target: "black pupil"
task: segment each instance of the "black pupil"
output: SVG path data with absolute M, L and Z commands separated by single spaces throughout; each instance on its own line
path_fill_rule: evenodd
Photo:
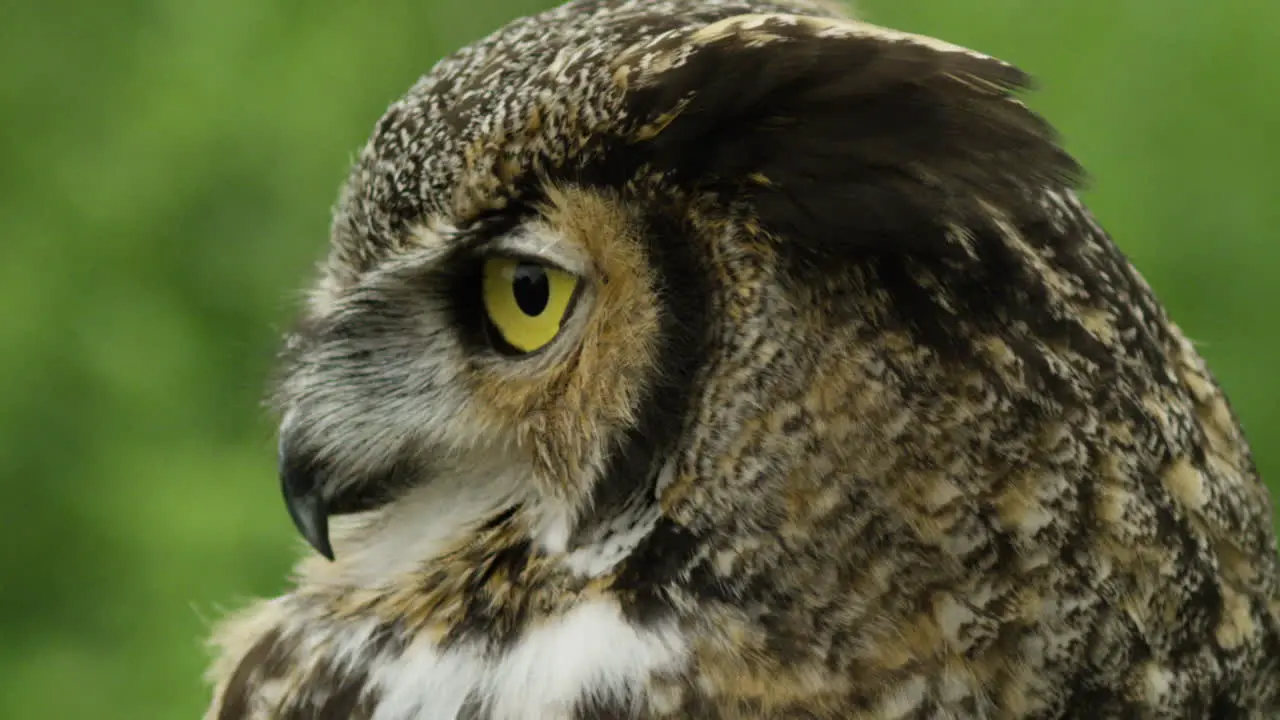
M 549 301 L 550 290 L 548 277 L 544 269 L 536 264 L 522 263 L 516 267 L 513 280 L 513 293 L 518 306 L 528 317 L 537 317 L 545 310 Z

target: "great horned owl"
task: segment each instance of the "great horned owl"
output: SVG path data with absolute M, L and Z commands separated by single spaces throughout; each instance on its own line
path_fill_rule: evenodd
M 302 562 L 293 591 L 252 606 L 220 627 L 210 720 L 276 719 L 1257 717 L 1280 704 L 1280 581 L 1270 503 L 1236 419 L 1203 361 L 1074 193 L 1082 173 L 1042 120 L 1014 97 L 1027 77 L 1002 61 L 932 39 L 870 26 L 808 0 L 580 0 L 512 25 L 441 62 L 380 120 L 338 201 L 328 262 L 286 347 L 279 390 L 281 483 L 294 522 L 318 553 Z

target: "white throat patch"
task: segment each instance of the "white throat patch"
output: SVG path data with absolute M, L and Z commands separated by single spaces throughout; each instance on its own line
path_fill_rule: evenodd
M 426 641 L 418 642 L 370 677 L 381 698 L 374 720 L 444 720 L 454 718 L 471 702 L 483 708 L 481 715 L 495 720 L 558 719 L 570 717 L 576 705 L 587 699 L 609 699 L 625 705 L 637 703 L 651 674 L 679 669 L 687 655 L 686 643 L 672 624 L 652 629 L 639 629 L 623 618 L 616 602 L 600 599 L 579 604 L 564 615 L 528 631 L 513 647 L 500 656 L 486 657 L 475 648 L 465 647 L 442 652 Z

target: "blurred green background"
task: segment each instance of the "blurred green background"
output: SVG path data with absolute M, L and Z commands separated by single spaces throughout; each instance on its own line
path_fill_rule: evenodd
M 199 718 L 205 704 L 203 640 L 209 621 L 246 598 L 280 590 L 298 547 L 274 480 L 272 420 L 259 403 L 278 336 L 324 248 L 329 209 L 346 168 L 384 108 L 441 55 L 513 18 L 551 4 L 532 0 L 464 0 L 264 2 L 260 0 L 70 0 L 60 3 L 6 3 L 0 14 L 0 513 L 0 718 Z M 1010 59 L 1037 75 L 1044 89 L 1030 101 L 1052 119 L 1096 179 L 1088 201 L 1208 357 L 1243 419 L 1265 477 L 1280 483 L 1280 285 L 1272 274 L 1280 270 L 1280 144 L 1273 135 L 1280 126 L 1280 3 L 1174 0 L 859 0 L 863 15 L 874 21 L 945 38 Z

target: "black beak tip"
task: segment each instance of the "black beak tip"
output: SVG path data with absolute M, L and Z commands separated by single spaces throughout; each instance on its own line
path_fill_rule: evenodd
M 287 486 L 285 492 L 286 504 L 291 517 L 298 531 L 313 548 L 328 560 L 333 561 L 335 557 L 329 538 L 328 513 L 324 505 L 316 495 L 290 495 Z

